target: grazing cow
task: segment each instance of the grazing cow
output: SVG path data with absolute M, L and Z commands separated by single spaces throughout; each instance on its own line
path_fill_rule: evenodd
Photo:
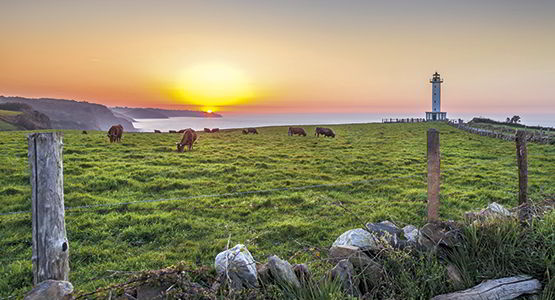
M 161 131 L 160 130 L 156 130 L 155 128 L 154 133 L 161 133 Z
M 250 133 L 254 134 L 258 134 L 258 130 L 257 132 L 256 128 L 246 128 L 242 130 L 243 135 L 244 134 L 248 134 Z
M 108 132 L 108 136 L 110 139 L 110 143 L 122 141 L 121 140 L 121 139 L 123 132 L 123 126 L 119 124 L 117 125 L 112 125 Z
M 305 136 L 307 135 L 304 129 L 302 128 L 289 127 L 288 134 L 290 136 L 292 136 L 296 134 L 300 136 Z
M 193 145 L 197 139 L 197 135 L 195 131 L 194 130 L 189 128 L 184 131 L 182 139 L 180 143 L 176 143 L 177 147 L 177 152 L 181 152 L 180 153 L 184 152 L 184 147 L 187 146 L 189 151 L 191 151 L 193 146 Z
M 204 132 L 206 133 L 210 133 L 212 131 L 208 128 L 204 128 Z
M 213 133 L 219 132 L 219 128 L 214 128 L 210 131 Z
M 182 129 L 177 132 L 179 133 L 183 133 L 188 129 Z
M 174 130 L 169 130 L 169 133 L 178 133 Z
M 335 133 L 330 129 L 329 128 L 325 128 L 317 127 L 315 133 L 316 136 L 319 136 L 321 134 L 325 136 L 326 137 L 335 137 Z
M 83 129 L 82 134 L 88 134 L 86 130 L 84 130 Z

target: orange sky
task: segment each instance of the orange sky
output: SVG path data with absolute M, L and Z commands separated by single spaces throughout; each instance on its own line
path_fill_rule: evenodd
M 16 1 L 0 3 L 0 96 L 50 97 L 83 100 L 110 105 L 205 109 L 209 107 L 221 111 L 260 112 L 421 112 L 430 109 L 431 87 L 427 80 L 436 69 L 444 77 L 442 109 L 449 112 L 538 113 L 555 112 L 555 6 L 554 1 L 442 1 L 322 1 L 306 1 L 200 1 L 196 3 L 180 1 L 61 1 L 54 4 L 43 1 Z

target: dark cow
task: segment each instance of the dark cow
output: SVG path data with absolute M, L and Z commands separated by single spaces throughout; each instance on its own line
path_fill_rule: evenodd
M 82 134 L 88 134 L 86 130 L 84 130 L 83 129 Z
M 123 132 L 123 126 L 119 124 L 117 125 L 112 125 L 108 132 L 108 136 L 110 139 L 110 143 L 122 141 L 121 140 L 121 139 Z
M 161 131 L 160 130 L 156 130 L 155 128 L 154 133 L 161 133 Z
M 219 128 L 214 128 L 210 131 L 213 133 L 219 132 Z
M 257 132 L 256 128 L 246 128 L 242 130 L 243 135 L 244 134 L 248 134 L 250 133 L 254 134 L 258 134 L 258 130 Z
M 174 130 L 169 130 L 169 133 L 178 133 Z
M 296 134 L 300 136 L 305 136 L 307 135 L 304 129 L 303 128 L 289 127 L 288 134 L 290 136 L 292 136 Z
M 204 132 L 209 133 L 212 131 L 208 128 L 204 128 Z
M 325 136 L 326 137 L 330 137 L 334 138 L 335 136 L 335 134 L 332 129 L 326 128 L 317 127 L 315 133 L 316 136 L 319 136 L 321 134 Z
M 183 133 L 188 129 L 182 129 L 177 132 L 179 133 Z
M 184 152 L 184 147 L 187 146 L 189 151 L 191 151 L 193 146 L 193 145 L 197 139 L 197 135 L 195 131 L 194 130 L 189 128 L 184 131 L 182 139 L 180 143 L 176 143 L 177 147 L 177 152 L 181 152 L 180 153 Z

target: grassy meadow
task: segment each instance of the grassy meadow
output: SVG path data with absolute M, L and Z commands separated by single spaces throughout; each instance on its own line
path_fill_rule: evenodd
M 180 140 L 181 134 L 125 133 L 121 143 L 110 144 L 105 132 L 64 131 L 64 184 L 67 234 L 70 242 L 70 280 L 78 291 L 88 291 L 125 280 L 125 272 L 160 268 L 182 261 L 195 265 L 212 265 L 216 255 L 228 244 L 245 243 L 257 261 L 265 261 L 267 256 L 275 254 L 294 263 L 308 262 L 313 270 L 330 269 L 326 262 L 317 259 L 343 231 L 360 226 L 360 220 L 367 222 L 390 220 L 401 226 L 412 224 L 419 226 L 425 224 L 427 191 L 426 172 L 426 130 L 435 126 L 441 133 L 442 176 L 441 197 L 441 219 L 461 220 L 465 211 L 479 209 L 494 201 L 510 207 L 516 206 L 518 185 L 514 143 L 470 134 L 441 123 L 418 123 L 414 124 L 377 124 L 331 125 L 337 135 L 336 139 L 313 136 L 315 126 L 303 126 L 309 133 L 308 137 L 287 136 L 287 127 L 259 127 L 260 135 L 242 135 L 238 129 L 211 134 L 199 132 L 199 138 L 192 152 L 176 153 L 174 144 Z M 20 295 L 32 287 L 31 260 L 31 213 L 0 216 L 0 297 Z M 31 210 L 26 132 L 0 132 L 0 213 Z M 555 193 L 555 146 L 529 144 L 529 190 L 531 199 L 539 200 Z M 337 183 L 345 184 L 237 195 L 229 193 Z M 165 201 L 86 208 L 82 206 L 158 199 Z M 212 195 L 208 197 L 189 198 L 198 195 Z M 339 201 L 349 212 L 338 206 Z

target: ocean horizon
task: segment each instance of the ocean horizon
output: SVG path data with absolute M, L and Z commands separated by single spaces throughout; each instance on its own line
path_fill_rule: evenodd
M 329 125 L 346 124 L 369 123 L 381 123 L 382 119 L 397 118 L 423 118 L 424 114 L 396 113 L 293 113 L 259 114 L 246 114 L 234 113 L 232 114 L 223 114 L 223 117 L 219 118 L 179 117 L 174 117 L 166 119 L 137 119 L 133 124 L 136 129 L 142 132 L 151 132 L 155 130 L 167 131 L 172 130 L 178 130 L 186 128 L 191 128 L 195 130 L 203 130 L 203 128 L 213 128 L 228 129 L 252 127 L 308 125 Z M 555 127 L 555 116 L 545 114 L 520 114 L 521 118 L 521 123 L 530 126 L 534 126 Z M 448 114 L 448 118 L 455 120 L 462 118 L 465 122 L 470 120 L 474 117 L 480 117 L 489 118 L 498 121 L 504 121 L 508 115 L 492 114 L 480 114 L 462 113 L 458 114 L 454 113 L 452 116 Z

